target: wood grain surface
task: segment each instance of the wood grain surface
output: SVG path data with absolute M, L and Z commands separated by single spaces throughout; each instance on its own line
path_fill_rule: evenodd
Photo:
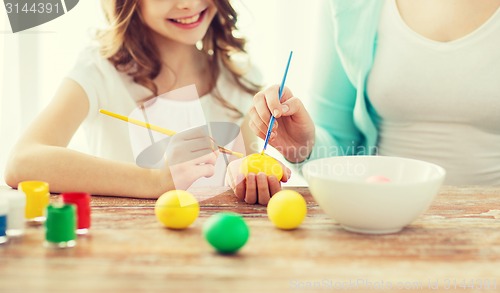
M 8 243 L 0 246 L 0 292 L 295 292 L 332 291 L 355 292 L 405 292 L 409 291 L 428 292 L 463 291 L 470 292 L 500 292 L 500 188 L 458 187 L 443 187 L 428 211 L 399 233 L 384 235 L 363 235 L 345 231 L 317 206 L 306 187 L 291 188 L 303 194 L 308 204 L 308 216 L 298 230 L 286 231 L 276 229 L 267 218 L 265 207 L 237 202 L 233 194 L 225 189 L 196 190 L 195 195 L 202 199 L 200 216 L 191 228 L 181 231 L 164 229 L 154 216 L 154 200 L 102 197 L 92 197 L 92 225 L 90 234 L 79 238 L 76 248 L 61 250 L 43 247 L 44 235 L 43 227 L 28 227 L 24 236 L 10 239 Z M 210 215 L 224 211 L 238 212 L 244 216 L 251 230 L 250 240 L 235 256 L 218 255 L 202 237 L 202 225 Z

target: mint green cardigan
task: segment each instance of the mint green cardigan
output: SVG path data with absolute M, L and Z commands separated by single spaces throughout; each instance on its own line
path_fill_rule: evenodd
M 377 125 L 380 119 L 369 102 L 366 93 L 366 83 L 368 74 L 372 66 L 376 48 L 377 30 L 384 0 L 329 0 L 323 1 L 320 13 L 319 25 L 316 32 L 320 38 L 314 50 L 316 60 L 314 66 L 314 78 L 309 93 L 311 94 L 308 109 L 316 125 L 315 144 L 309 160 L 324 157 L 340 155 L 375 154 L 378 134 Z

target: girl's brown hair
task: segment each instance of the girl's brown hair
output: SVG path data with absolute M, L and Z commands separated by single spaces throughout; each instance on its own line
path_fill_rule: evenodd
M 142 22 L 139 13 L 139 0 L 102 0 L 102 6 L 110 28 L 98 32 L 97 37 L 101 45 L 101 52 L 103 56 L 112 62 L 117 70 L 127 72 L 135 82 L 151 90 L 155 94 L 151 98 L 159 94 L 153 79 L 160 73 L 161 65 L 159 54 L 153 44 L 151 35 Z M 221 96 L 216 87 L 216 82 L 220 72 L 220 64 L 227 68 L 238 86 L 244 91 L 253 95 L 258 91 L 259 87 L 243 77 L 244 71 L 233 63 L 230 56 L 236 53 L 246 53 L 244 46 L 246 42 L 244 38 L 235 37 L 237 15 L 229 0 L 213 0 L 218 11 L 211 23 L 207 32 L 201 42 L 202 46 L 201 50 L 208 56 L 210 77 L 210 87 L 216 99 L 224 106 L 242 115 L 240 111 Z

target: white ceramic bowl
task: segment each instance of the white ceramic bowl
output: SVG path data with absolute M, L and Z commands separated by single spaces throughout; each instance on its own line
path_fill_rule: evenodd
M 445 177 L 445 170 L 438 165 L 418 160 L 395 157 L 377 156 L 344 156 L 319 159 L 306 163 L 303 167 L 303 174 L 309 185 L 310 191 L 321 208 L 331 217 L 347 230 L 360 233 L 378 234 L 395 233 L 413 221 L 428 208 L 439 190 Z M 373 176 L 383 176 L 390 179 L 390 182 L 369 182 L 369 178 Z

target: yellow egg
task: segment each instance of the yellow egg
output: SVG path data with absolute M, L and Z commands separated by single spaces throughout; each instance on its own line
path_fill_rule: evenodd
M 191 193 L 181 190 L 171 190 L 160 196 L 156 202 L 155 207 L 155 214 L 157 219 L 165 226 L 172 229 L 184 229 L 191 225 L 197 218 L 199 214 L 199 203 Z
M 240 172 L 246 176 L 250 173 L 258 174 L 259 172 L 263 172 L 269 176 L 274 175 L 280 181 L 283 175 L 283 170 L 280 163 L 275 159 L 265 154 L 256 153 L 248 156 L 244 158 L 240 167 Z
M 290 190 L 282 190 L 272 196 L 268 204 L 267 209 L 268 217 L 277 228 L 288 230 L 297 228 L 303 221 L 307 213 L 307 204 L 303 197 L 300 193 Z

